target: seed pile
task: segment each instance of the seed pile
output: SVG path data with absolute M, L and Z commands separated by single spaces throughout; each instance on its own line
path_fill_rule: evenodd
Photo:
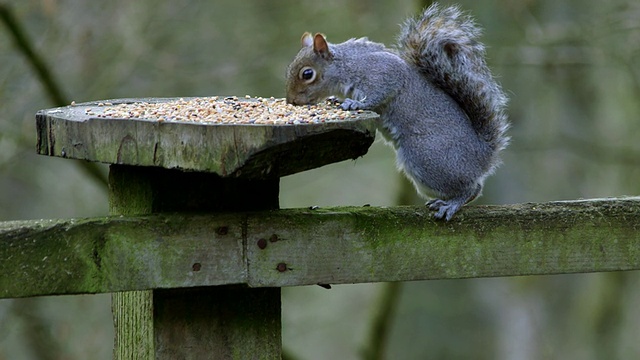
M 268 98 L 251 98 L 247 96 L 243 100 L 236 97 L 209 97 L 182 99 L 159 103 L 138 102 L 127 104 L 98 103 L 97 107 L 87 108 L 85 111 L 87 115 L 103 118 L 132 119 L 150 119 L 159 121 L 201 123 L 230 124 L 258 124 L 281 125 L 306 124 L 340 121 L 352 116 L 352 112 L 342 110 L 330 101 L 316 105 L 296 106 L 286 103 L 285 99 Z

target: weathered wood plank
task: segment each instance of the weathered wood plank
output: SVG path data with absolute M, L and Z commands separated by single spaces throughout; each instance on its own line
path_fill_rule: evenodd
M 36 115 L 38 136 L 37 153 L 45 155 L 117 164 L 148 166 L 214 173 L 224 177 L 263 178 L 276 178 L 340 161 L 357 158 L 365 154 L 375 137 L 375 126 L 378 115 L 372 112 L 355 113 L 352 120 L 292 126 L 286 125 L 222 125 L 202 123 L 186 123 L 137 119 L 106 119 L 87 114 L 87 108 L 97 114 L 109 106 L 98 106 L 98 102 L 93 102 L 39 111 Z M 149 98 L 108 100 L 102 103 L 162 102 L 176 99 Z
M 75 220 L 0 222 L 0 297 L 6 298 L 38 295 L 103 292 L 244 283 L 254 287 L 294 286 L 321 283 L 331 284 L 410 280 L 437 279 L 630 270 L 640 269 L 640 198 L 623 198 L 499 206 L 467 206 L 450 222 L 435 222 L 424 207 L 295 209 L 246 213 L 199 215 L 160 215 Z M 226 236 L 218 235 L 223 226 L 228 230 Z
M 246 268 L 244 264 L 241 230 L 242 217 L 222 215 L 206 218 L 174 215 L 168 218 L 160 217 L 139 217 L 135 218 L 117 217 L 75 220 L 16 221 L 0 223 L 0 297 L 16 297 L 49 294 L 98 293 L 115 291 L 246 283 Z
M 328 284 L 531 275 L 629 270 L 640 269 L 640 198 L 611 199 L 500 206 L 467 206 L 452 222 L 435 222 L 430 217 L 429 211 L 422 207 L 402 207 L 387 209 L 363 208 L 270 213 L 249 217 L 248 233 L 256 237 L 268 237 L 276 233 L 278 241 L 268 243 L 264 250 L 250 245 L 247 251 L 250 260 L 249 281 L 250 286 L 295 286 L 309 284 Z

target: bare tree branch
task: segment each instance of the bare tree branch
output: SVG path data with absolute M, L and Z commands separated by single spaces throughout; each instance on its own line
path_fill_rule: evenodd
M 14 15 L 12 10 L 8 4 L 4 3 L 0 3 L 0 20 L 5 26 L 12 38 L 18 51 L 22 53 L 33 69 L 44 88 L 47 95 L 55 106 L 63 106 L 69 104 L 70 102 L 57 82 L 41 56 L 35 51 L 27 37 L 26 33 L 21 25 Z M 107 179 L 106 175 L 101 166 L 95 163 L 87 162 L 75 162 L 90 178 L 103 185 L 106 191 Z

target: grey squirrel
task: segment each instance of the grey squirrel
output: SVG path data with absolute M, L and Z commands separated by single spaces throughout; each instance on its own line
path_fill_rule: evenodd
M 306 33 L 301 37 L 302 48 L 288 67 L 286 95 L 288 103 L 299 105 L 316 103 L 330 96 L 344 96 L 341 107 L 346 110 L 366 109 L 380 113 L 381 123 L 377 130 L 395 147 L 398 167 L 413 183 L 420 194 L 433 199 L 426 203 L 436 218 L 449 220 L 464 205 L 480 195 L 485 180 L 500 163 L 499 154 L 509 142 L 506 132 L 509 126 L 505 112 L 507 98 L 486 65 L 484 46 L 477 40 L 481 31 L 474 21 L 457 7 L 440 8 L 438 4 L 432 4 L 418 17 L 408 19 L 403 26 L 395 48 L 387 48 L 384 44 L 372 42 L 366 38 L 352 39 L 339 44 L 328 43 L 323 35 Z

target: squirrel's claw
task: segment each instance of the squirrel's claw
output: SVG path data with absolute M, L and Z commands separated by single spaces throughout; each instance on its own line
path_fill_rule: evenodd
M 350 98 L 345 98 L 341 105 L 339 106 L 344 110 L 355 110 L 364 109 L 364 105 L 362 101 L 355 100 Z
M 437 219 L 443 219 L 443 218 L 447 221 L 451 220 L 452 216 L 465 204 L 453 201 L 448 202 L 440 199 L 434 199 L 426 203 L 430 210 L 437 211 L 433 216 Z

